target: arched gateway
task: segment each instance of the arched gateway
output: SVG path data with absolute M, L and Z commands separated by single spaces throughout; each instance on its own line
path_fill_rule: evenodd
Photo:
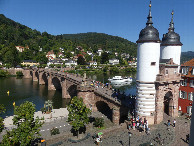
M 157 76 L 156 83 L 155 81 L 156 95 L 156 99 L 155 116 L 154 123 L 157 124 L 164 120 L 163 119 L 164 114 L 174 117 L 178 116 L 178 107 L 179 89 L 181 76 L 180 75 L 178 72 L 178 65 L 174 64 L 172 59 L 168 60 L 166 60 L 166 62 L 162 64 L 160 64 L 160 72 Z

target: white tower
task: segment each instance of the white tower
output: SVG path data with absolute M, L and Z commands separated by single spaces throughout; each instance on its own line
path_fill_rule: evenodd
M 164 34 L 162 39 L 160 56 L 162 60 L 163 59 L 168 59 L 173 58 L 173 62 L 176 64 L 180 65 L 180 61 L 181 49 L 182 43 L 180 42 L 180 38 L 179 34 L 175 33 L 174 31 L 174 27 L 173 16 L 174 12 L 172 10 L 172 16 L 170 24 L 168 31 L 168 33 Z
M 156 93 L 155 86 L 154 82 L 156 81 L 156 76 L 159 72 L 159 68 L 160 48 L 160 44 L 159 33 L 157 29 L 156 29 L 152 26 L 153 22 L 152 23 L 151 8 L 151 1 L 149 7 L 149 14 L 147 18 L 148 19 L 146 24 L 146 28 L 142 29 L 139 35 L 139 39 L 137 41 L 138 45 L 137 60 L 137 81 L 136 79 L 137 85 L 137 89 L 136 110 L 136 115 L 139 115 L 140 117 L 144 117 L 148 120 L 150 124 L 154 124 L 155 101 L 155 97 Z

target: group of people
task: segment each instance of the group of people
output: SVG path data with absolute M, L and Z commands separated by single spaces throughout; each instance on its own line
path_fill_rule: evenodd
M 170 130 L 170 126 L 171 124 L 170 120 L 168 120 L 167 125 L 168 128 L 166 129 Z M 176 125 L 176 120 L 174 118 L 173 123 L 172 127 L 173 126 L 174 129 Z
M 150 128 L 148 126 L 148 119 L 147 121 L 145 117 L 144 120 L 141 116 L 140 118 L 139 115 L 135 118 L 131 118 L 129 124 L 128 125 L 129 131 L 131 129 L 135 130 L 135 129 L 139 130 L 140 133 L 143 131 L 147 133 L 148 135 L 150 132 Z
M 102 87 L 103 88 L 108 88 L 109 83 L 104 83 L 106 84 L 99 82 L 101 81 L 97 81 L 93 80 L 92 82 L 91 80 L 91 86 L 94 86 L 96 88 Z

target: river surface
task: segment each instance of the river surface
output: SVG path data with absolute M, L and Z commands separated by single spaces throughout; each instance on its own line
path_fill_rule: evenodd
M 69 99 L 61 99 L 62 95 L 61 90 L 52 91 L 48 91 L 48 89 L 47 85 L 39 85 L 38 82 L 33 82 L 32 79 L 28 79 L 12 77 L 7 77 L 9 78 L 0 78 L 0 104 L 4 104 L 6 111 L 4 114 L 2 114 L 3 117 L 13 115 L 13 103 L 14 101 L 17 106 L 19 105 L 25 101 L 29 101 L 34 103 L 36 105 L 36 109 L 37 111 L 44 107 L 44 104 L 46 100 L 52 100 L 53 102 L 53 108 L 57 109 L 62 107 L 66 107 L 69 101 Z M 116 89 L 119 89 L 122 94 L 123 90 L 127 96 L 130 94 L 135 95 L 136 93 L 135 84 L 134 80 L 131 85 L 123 86 Z M 107 81 L 108 83 L 108 78 L 116 75 L 109 75 L 97 74 L 99 75 L 95 75 L 87 76 L 95 80 L 106 83 Z M 135 74 L 125 74 L 125 76 L 131 76 L 135 79 Z M 9 91 L 9 95 L 8 97 L 7 91 Z

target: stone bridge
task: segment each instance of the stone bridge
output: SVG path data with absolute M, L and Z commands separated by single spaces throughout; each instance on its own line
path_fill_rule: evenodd
M 61 90 L 62 92 L 62 98 L 70 98 L 75 96 L 82 97 L 85 105 L 93 111 L 93 112 L 98 111 L 102 113 L 108 117 L 113 123 L 118 124 L 124 122 L 124 121 L 127 117 L 128 111 L 128 107 L 123 104 L 122 103 L 122 102 L 113 98 L 113 92 L 110 86 L 106 88 L 102 88 L 101 85 L 98 89 L 91 84 L 91 80 L 87 79 L 85 78 L 87 77 L 82 77 L 79 75 L 72 74 L 59 71 L 55 71 L 47 69 L 35 69 L 33 70 L 23 70 L 24 78 L 32 78 L 33 81 L 38 81 L 40 85 L 48 85 L 48 90 Z

